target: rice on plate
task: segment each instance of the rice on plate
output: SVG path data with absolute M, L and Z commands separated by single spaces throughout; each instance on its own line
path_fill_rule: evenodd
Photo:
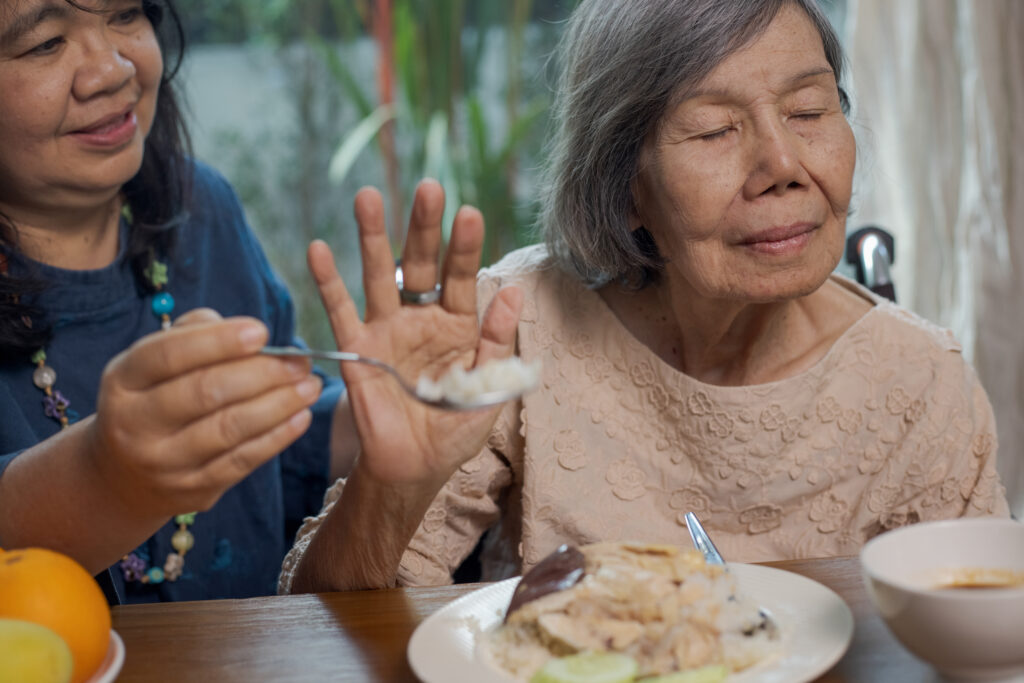
M 522 680 L 543 680 L 541 672 L 551 659 L 580 654 L 615 653 L 633 659 L 637 678 L 703 669 L 721 671 L 718 681 L 728 673 L 742 671 L 779 653 L 781 639 L 777 629 L 758 607 L 739 593 L 735 577 L 722 567 L 706 564 L 700 552 L 664 545 L 620 543 L 598 543 L 575 548 L 563 546 L 523 577 L 513 596 L 505 621 L 483 635 L 481 645 L 486 660 Z

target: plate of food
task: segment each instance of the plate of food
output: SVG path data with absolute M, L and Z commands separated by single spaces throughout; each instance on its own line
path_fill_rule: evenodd
M 830 668 L 844 655 L 853 634 L 853 615 L 842 599 L 827 587 L 795 573 L 759 565 L 729 564 L 727 569 L 706 564 L 699 553 L 659 544 L 600 543 L 578 548 L 562 547 L 524 576 L 494 583 L 453 601 L 422 621 L 407 646 L 410 664 L 417 676 L 427 683 L 454 683 L 550 681 L 659 681 L 658 677 L 702 672 L 691 680 L 737 683 L 799 683 L 813 680 Z M 615 677 L 607 677 L 608 667 L 624 667 Z M 601 675 L 588 677 L 595 664 Z

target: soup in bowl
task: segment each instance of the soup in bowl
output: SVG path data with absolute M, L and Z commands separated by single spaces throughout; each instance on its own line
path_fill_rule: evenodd
M 922 523 L 887 532 L 866 543 L 860 555 L 864 579 L 872 602 L 895 637 L 912 653 L 931 665 L 948 678 L 956 680 L 1015 680 L 1024 673 L 1024 524 L 1008 519 L 982 518 Z

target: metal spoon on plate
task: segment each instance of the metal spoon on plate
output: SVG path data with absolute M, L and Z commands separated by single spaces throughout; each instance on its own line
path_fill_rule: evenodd
M 686 512 L 685 517 L 686 524 L 695 548 L 701 552 L 707 564 L 721 566 L 728 572 L 728 566 L 696 516 L 693 512 Z M 772 614 L 765 607 L 759 607 L 760 623 L 754 625 L 754 629 L 765 629 L 772 639 L 778 635 L 778 626 Z

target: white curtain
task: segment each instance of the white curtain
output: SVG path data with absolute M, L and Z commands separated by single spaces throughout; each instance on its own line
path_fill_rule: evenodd
M 1024 519 L 1024 47 L 1024 0 L 848 0 L 845 27 L 854 106 L 852 118 L 858 138 L 859 156 L 851 227 L 876 223 L 896 235 L 895 283 L 898 302 L 924 317 L 952 329 L 963 344 L 966 357 L 974 364 L 993 404 L 998 426 L 1000 470 L 1015 516 Z

